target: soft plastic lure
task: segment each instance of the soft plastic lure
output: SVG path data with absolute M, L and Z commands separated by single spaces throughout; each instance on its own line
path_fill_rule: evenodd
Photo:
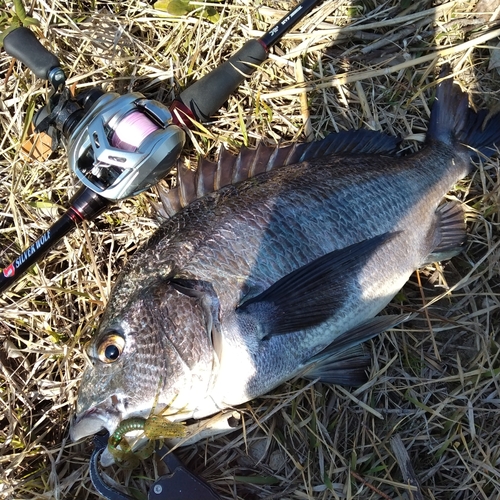
M 109 438 L 107 447 L 109 452 L 113 457 L 116 463 L 125 468 L 132 468 L 136 466 L 138 462 L 151 456 L 155 449 L 155 440 L 179 437 L 184 437 L 186 432 L 184 423 L 175 423 L 170 421 L 165 417 L 161 415 L 150 415 L 147 419 L 136 417 L 130 418 L 122 421 L 113 434 Z M 149 441 L 146 445 L 137 451 L 133 451 L 133 444 L 132 447 L 126 437 L 129 432 L 142 431 L 141 435 L 135 437 L 135 442 L 142 437 L 146 437 Z

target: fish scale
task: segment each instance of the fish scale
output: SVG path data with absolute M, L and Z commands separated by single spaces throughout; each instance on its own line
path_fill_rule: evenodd
M 223 220 L 218 219 L 219 227 L 208 242 L 202 241 L 186 265 L 182 267 L 182 275 L 204 280 L 214 280 L 214 261 L 220 254 L 220 241 L 227 245 L 226 260 L 218 260 L 216 272 L 226 277 L 243 273 L 251 281 L 269 285 L 297 267 L 316 257 L 366 238 L 375 233 L 401 229 L 406 223 L 400 217 L 415 207 L 423 191 L 433 188 L 434 192 L 432 198 L 426 197 L 425 204 L 432 203 L 435 207 L 459 177 L 463 176 L 468 166 L 456 164 L 452 184 L 446 179 L 438 183 L 440 175 L 439 168 L 434 170 L 430 179 L 414 173 L 415 164 L 398 158 L 369 160 L 362 158 L 358 167 L 361 171 L 358 175 L 347 174 L 342 164 L 336 169 L 328 165 L 306 164 L 284 168 L 269 180 L 263 175 L 260 190 L 253 189 L 253 200 L 246 197 L 244 207 L 237 202 L 244 197 L 237 194 L 230 198 L 233 202 Z M 418 252 L 406 266 L 414 269 L 426 258 L 431 248 Z M 422 230 L 426 231 L 434 217 L 433 213 L 426 209 L 426 220 L 422 219 Z M 210 208 L 201 203 L 191 208 L 210 218 Z M 242 236 L 252 242 L 254 253 L 238 243 Z M 259 215 L 263 203 L 259 200 L 271 198 L 271 202 L 266 205 L 267 217 Z M 215 281 L 215 285 L 222 297 L 227 284 Z M 413 189 L 403 197 L 398 194 L 409 184 Z M 358 203 L 360 190 L 370 203 Z M 392 165 L 386 169 L 388 163 L 395 163 L 400 172 L 396 174 Z M 238 222 L 232 215 L 233 211 L 241 214 Z M 321 210 L 322 216 L 320 221 L 313 215 Z M 278 197 L 275 193 L 280 189 L 285 192 Z M 392 175 L 380 176 L 387 169 Z M 145 253 L 142 257 L 147 262 L 150 257 Z M 309 196 L 309 191 L 314 191 L 315 197 Z M 329 238 L 328 234 L 336 234 L 335 238 Z M 295 183 L 291 173 L 298 179 Z M 243 220 L 241 212 L 247 215 Z
M 365 382 L 370 360 L 359 345 L 403 321 L 408 316 L 377 316 L 419 266 L 434 259 L 451 257 L 460 251 L 465 235 L 463 211 L 459 205 L 441 202 L 448 191 L 469 172 L 475 154 L 467 145 L 489 155 L 494 143 L 500 144 L 500 117 L 495 116 L 482 128 L 482 114 L 468 109 L 467 96 L 448 78 L 438 86 L 426 142 L 421 152 L 399 157 L 393 151 L 397 140 L 378 132 L 356 131 L 333 134 L 319 142 L 275 151 L 261 147 L 232 159 L 226 152 L 219 164 L 200 163 L 199 176 L 180 177 L 180 188 L 162 197 L 170 207 L 182 207 L 186 193 L 196 197 L 164 223 L 148 244 L 133 256 L 118 279 L 89 352 L 92 363 L 83 376 L 71 434 L 74 440 L 105 428 L 112 434 L 120 421 L 135 416 L 148 416 L 153 407 L 175 420 L 203 417 L 262 395 L 294 376 L 354 386 Z M 103 346 L 116 337 L 123 346 L 117 359 L 107 359 Z M 247 179 L 209 193 L 204 191 L 213 179 Z M 266 167 L 264 160 L 272 162 L 281 157 L 284 164 Z M 252 169 L 260 173 L 248 179 Z M 191 179 L 198 187 L 186 185 Z

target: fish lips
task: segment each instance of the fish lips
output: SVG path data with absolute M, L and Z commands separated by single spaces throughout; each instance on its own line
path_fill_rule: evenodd
M 95 406 L 76 415 L 71 422 L 69 434 L 72 441 L 75 442 L 86 437 L 91 436 L 105 429 L 112 435 L 118 426 L 122 419 L 122 414 L 116 408 L 110 407 L 111 405 L 104 404 L 104 405 Z

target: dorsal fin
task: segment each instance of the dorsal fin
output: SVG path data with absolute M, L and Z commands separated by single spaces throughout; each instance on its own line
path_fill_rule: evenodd
M 214 192 L 225 186 L 245 180 L 278 167 L 294 164 L 330 155 L 344 155 L 367 154 L 377 155 L 384 154 L 395 155 L 400 139 L 378 132 L 361 129 L 330 134 L 324 139 L 307 143 L 296 143 L 285 147 L 273 146 L 267 146 L 262 142 L 254 149 L 242 148 L 237 156 L 222 147 L 217 163 L 201 158 L 195 172 L 178 161 L 177 186 L 169 190 L 159 184 L 158 189 L 163 206 L 154 205 L 160 215 L 168 218 L 193 201 L 209 193 Z

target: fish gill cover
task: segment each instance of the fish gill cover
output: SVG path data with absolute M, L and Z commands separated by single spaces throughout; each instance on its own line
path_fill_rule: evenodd
M 499 453 L 498 390 L 494 382 L 498 369 L 499 292 L 498 287 L 498 160 L 482 160 L 473 175 L 455 185 L 448 199 L 458 199 L 467 210 L 469 239 L 463 254 L 448 262 L 430 264 L 414 274 L 386 310 L 390 315 L 413 312 L 427 306 L 417 317 L 369 343 L 372 360 L 368 383 L 356 391 L 295 379 L 241 408 L 246 430 L 188 447 L 179 452 L 189 467 L 213 483 L 223 498 L 391 498 L 404 496 L 413 477 L 413 497 L 493 498 L 499 495 L 497 464 Z M 488 2 L 447 2 L 432 4 L 326 2 L 279 45 L 288 58 L 278 54 L 241 87 L 209 128 L 193 134 L 193 147 L 186 152 L 193 166 L 199 153 L 215 160 L 220 143 L 235 153 L 244 145 L 289 143 L 326 136 L 329 132 L 363 127 L 401 137 L 404 153 L 421 147 L 428 125 L 439 61 L 449 61 L 459 81 L 477 107 L 495 108 L 499 83 L 495 62 L 495 27 L 488 23 L 494 10 Z M 0 346 L 2 419 L 0 430 L 0 494 L 8 498 L 95 498 L 88 477 L 88 443 L 70 444 L 68 432 L 80 379 L 86 365 L 85 350 L 122 266 L 159 225 L 151 201 L 159 202 L 153 193 L 120 204 L 70 237 L 0 300 L 1 340 Z M 166 102 L 189 82 L 213 68 L 251 34 L 278 20 L 280 4 L 268 2 L 256 13 L 254 4 L 242 1 L 221 5 L 218 24 L 192 14 L 185 18 L 165 18 L 136 2 L 77 4 L 56 1 L 57 20 L 41 1 L 32 2 L 33 14 L 47 30 L 48 42 L 72 75 L 92 75 L 91 80 L 122 92 L 134 89 Z M 74 188 L 62 156 L 44 163 L 25 158 L 17 148 L 29 109 L 26 88 L 34 98 L 45 92 L 44 85 L 2 53 L 0 63 L 7 77 L 2 90 L 0 182 L 1 198 L 0 236 L 4 263 L 30 245 L 49 225 Z M 145 492 L 156 474 L 150 461 L 132 476 L 114 468 L 107 470 L 123 485 Z M 409 466 L 394 449 L 401 440 L 409 456 Z M 303 78 L 306 93 L 294 85 Z

